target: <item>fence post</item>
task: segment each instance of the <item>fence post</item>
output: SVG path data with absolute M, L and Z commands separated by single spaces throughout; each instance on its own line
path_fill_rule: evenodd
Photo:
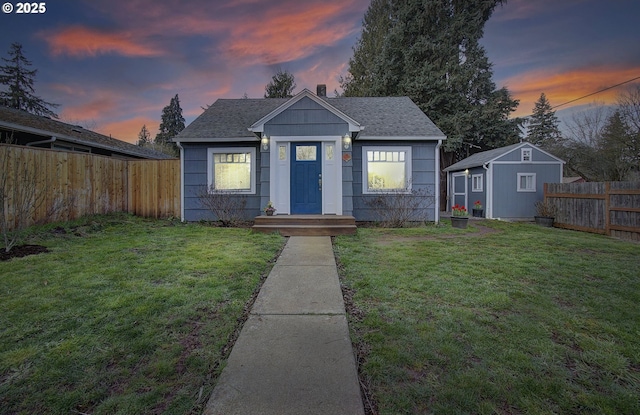
M 610 182 L 605 182 L 605 234 L 609 236 L 611 236 L 611 230 L 610 225 L 611 227 L 610 206 Z

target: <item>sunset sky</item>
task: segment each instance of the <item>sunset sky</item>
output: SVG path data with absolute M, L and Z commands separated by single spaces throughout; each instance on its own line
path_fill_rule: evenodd
M 0 55 L 6 58 L 11 42 L 22 42 L 24 53 L 38 71 L 36 79 L 36 94 L 48 101 L 61 104 L 57 111 L 63 121 L 81 125 L 125 141 L 134 142 L 144 123 L 155 137 L 163 108 L 177 92 L 187 124 L 202 113 L 202 108 L 220 98 L 263 97 L 265 86 L 279 67 L 294 74 L 298 92 L 305 88 L 315 91 L 316 84 L 327 84 L 328 95 L 332 96 L 340 75 L 345 75 L 369 0 L 192 0 L 188 1 L 116 0 L 46 0 L 43 14 L 16 14 L 17 2 L 12 0 L 13 13 L 1 13 Z M 545 92 L 552 105 L 557 105 L 615 84 L 640 76 L 640 0 L 512 0 L 497 9 L 485 28 L 483 43 L 494 66 L 494 81 L 498 87 L 506 86 L 521 103 L 516 115 L 529 115 L 541 92 Z M 612 103 L 623 88 L 617 88 L 562 108 L 584 105 L 594 101 Z

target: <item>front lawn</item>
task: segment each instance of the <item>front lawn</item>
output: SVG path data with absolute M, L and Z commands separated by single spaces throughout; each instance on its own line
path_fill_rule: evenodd
M 246 229 L 227 229 L 162 221 L 145 220 L 125 215 L 91 218 L 41 229 L 28 240 L 48 247 L 48 253 L 0 262 L 0 414 L 199 414 L 210 394 L 229 342 L 238 327 L 246 306 L 285 240 L 277 235 L 252 234 Z
M 380 414 L 625 414 L 640 413 L 640 245 L 591 234 L 538 227 L 534 225 L 484 221 L 471 223 L 468 230 L 453 229 L 448 225 L 399 230 L 359 229 L 356 236 L 335 238 L 335 249 L 347 298 L 353 295 L 353 303 L 350 307 L 350 326 L 361 366 L 361 373 Z

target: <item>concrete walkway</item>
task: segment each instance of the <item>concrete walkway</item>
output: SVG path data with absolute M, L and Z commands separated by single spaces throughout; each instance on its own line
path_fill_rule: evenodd
M 330 237 L 303 237 L 295 236 L 290 238 L 259 293 L 250 315 L 241 332 L 204 412 L 205 415 L 259 414 L 264 415 L 308 414 L 339 415 L 364 415 L 354 356 L 350 340 L 345 310 Z

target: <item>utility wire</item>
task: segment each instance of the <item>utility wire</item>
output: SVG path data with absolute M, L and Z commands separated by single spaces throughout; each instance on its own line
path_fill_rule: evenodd
M 640 79 L 640 76 L 630 79 L 612 86 L 607 87 L 592 93 L 583 96 L 552 107 L 551 110 L 555 110 L 555 109 L 569 104 L 583 99 L 606 91 L 634 81 Z M 533 114 L 528 115 L 522 118 L 530 118 Z

